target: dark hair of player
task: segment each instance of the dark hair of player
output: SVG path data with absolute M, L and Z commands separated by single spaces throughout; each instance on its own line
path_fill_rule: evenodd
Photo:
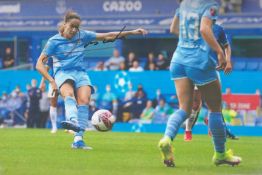
M 72 11 L 68 11 L 65 15 L 63 20 L 64 21 L 60 22 L 58 29 L 58 31 L 61 33 L 63 33 L 64 27 L 63 23 L 64 24 L 68 22 L 73 19 L 77 19 L 81 21 L 81 18 L 80 17 L 76 12 Z

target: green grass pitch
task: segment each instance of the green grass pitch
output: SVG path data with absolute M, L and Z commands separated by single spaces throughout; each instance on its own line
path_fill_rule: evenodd
M 162 135 L 158 134 L 132 133 L 125 133 L 109 132 L 105 133 L 99 132 L 87 132 L 85 136 L 85 141 L 95 149 L 89 151 L 81 150 L 72 150 L 70 147 L 73 136 L 62 131 L 52 135 L 48 130 L 26 129 L 0 129 L 0 175 L 170 175 L 217 175 L 230 174 L 234 175 L 255 174 L 262 174 L 262 137 L 241 137 L 239 141 L 232 141 L 228 140 L 227 146 L 233 149 L 235 153 L 243 158 L 243 163 L 236 167 L 226 166 L 215 167 L 211 162 L 211 158 L 213 154 L 213 149 L 210 137 L 206 135 L 193 135 L 193 142 L 184 142 L 182 135 L 179 135 L 174 143 L 175 147 L 175 158 L 176 168 L 167 168 L 163 166 L 157 146 L 157 144 Z

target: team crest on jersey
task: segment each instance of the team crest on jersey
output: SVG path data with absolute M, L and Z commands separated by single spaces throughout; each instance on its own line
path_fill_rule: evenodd
M 212 16 L 216 16 L 217 15 L 217 11 L 216 8 L 212 7 L 211 9 L 210 7 L 210 15 Z

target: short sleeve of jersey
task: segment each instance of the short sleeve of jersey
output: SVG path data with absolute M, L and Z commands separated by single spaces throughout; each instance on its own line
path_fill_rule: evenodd
M 221 27 L 219 31 L 219 41 L 223 46 L 227 44 L 228 44 L 228 42 L 227 37 L 223 28 Z
M 87 30 L 83 31 L 84 37 L 83 36 L 84 42 L 88 42 L 92 41 L 96 39 L 96 33 L 91 31 L 85 31 Z
M 212 6 L 210 6 L 206 8 L 204 12 L 203 17 L 207 17 L 212 20 L 216 20 L 218 16 L 218 6 L 214 5 Z
M 179 17 L 180 15 L 179 11 L 181 10 L 178 8 L 177 7 L 175 14 L 175 16 Z
M 49 56 L 53 54 L 54 53 L 54 49 L 55 45 L 53 40 L 48 40 L 42 52 L 44 55 Z

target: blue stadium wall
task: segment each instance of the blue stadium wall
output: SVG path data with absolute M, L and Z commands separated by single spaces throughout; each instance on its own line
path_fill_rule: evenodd
M 112 131 L 115 132 L 137 132 L 156 133 L 164 133 L 165 131 L 166 125 L 164 124 L 151 124 L 131 123 L 116 123 L 113 128 Z M 262 127 L 258 126 L 227 126 L 230 130 L 233 133 L 238 136 L 262 136 Z M 191 131 L 195 134 L 208 134 L 208 129 L 206 125 L 202 124 L 197 124 L 199 125 L 194 126 L 193 130 Z M 181 134 L 185 133 L 184 132 L 184 129 L 180 128 L 178 133 Z
M 95 72 L 93 71 L 88 73 L 90 76 L 92 83 L 99 88 L 99 93 L 102 94 L 105 90 L 105 85 L 109 84 L 113 87 L 112 90 L 119 95 L 119 97 L 123 96 L 123 91 L 127 90 L 127 83 L 132 82 L 135 90 L 138 84 L 142 84 L 147 92 L 149 98 L 153 98 L 155 94 L 156 89 L 161 89 L 162 93 L 169 95 L 175 94 L 175 91 L 173 83 L 170 79 L 169 71 L 140 72 L 142 73 L 122 72 L 118 71 L 104 72 Z M 225 92 L 225 88 L 230 87 L 233 93 L 255 93 L 256 89 L 262 90 L 262 72 L 235 71 L 230 75 L 225 75 L 221 72 L 222 88 L 223 92 Z M 0 71 L 0 95 L 1 97 L 1 92 L 5 91 L 9 93 L 18 85 L 21 87 L 22 91 L 26 91 L 26 84 L 30 84 L 31 79 L 36 78 L 39 82 L 41 77 L 39 73 L 35 71 Z M 128 123 L 116 123 L 113 129 L 114 132 L 132 132 L 163 133 L 166 125 L 150 124 Z M 245 126 L 230 126 L 231 131 L 240 136 L 262 136 L 262 127 L 256 126 L 249 127 Z M 193 133 L 198 134 L 207 134 L 207 127 L 203 125 L 198 125 L 194 127 Z M 183 133 L 182 128 L 178 133 Z
M 99 93 L 103 93 L 105 90 L 105 85 L 110 84 L 113 91 L 121 97 L 127 88 L 127 83 L 131 81 L 135 90 L 138 84 L 142 84 L 147 92 L 149 98 L 153 98 L 155 94 L 156 89 L 161 89 L 162 93 L 168 95 L 175 94 L 175 91 L 173 83 L 170 79 L 169 71 L 152 71 L 154 72 L 147 71 L 138 73 L 134 72 L 107 71 L 103 72 L 89 71 L 88 73 L 93 84 L 98 87 Z M 262 72 L 254 71 L 235 71 L 230 75 L 224 75 L 224 73 L 220 73 L 221 77 L 222 85 L 222 91 L 225 92 L 225 89 L 229 87 L 231 88 L 232 93 L 255 93 L 256 89 L 260 89 L 262 92 Z M 40 81 L 41 76 L 38 72 L 34 71 L 5 71 L 1 70 L 0 73 L 0 93 L 4 91 L 11 92 L 17 84 L 21 87 L 22 91 L 26 91 L 26 84 L 30 84 L 31 79 L 34 78 Z

